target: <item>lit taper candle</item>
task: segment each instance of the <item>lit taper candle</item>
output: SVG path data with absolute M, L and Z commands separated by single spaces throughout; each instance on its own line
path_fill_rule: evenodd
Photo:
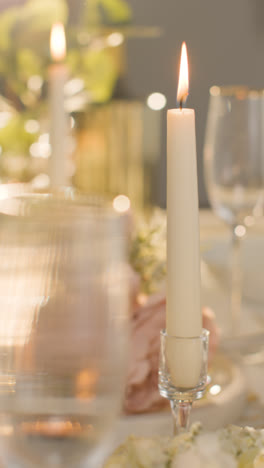
M 200 336 L 202 331 L 202 320 L 200 300 L 200 257 L 199 234 L 199 219 L 196 150 L 195 121 L 195 114 L 193 109 L 187 109 L 182 107 L 188 95 L 188 64 L 186 44 L 183 43 L 182 48 L 179 80 L 177 97 L 180 108 L 168 110 L 167 121 L 167 305 L 166 326 L 168 334 L 179 337 L 191 337 Z M 181 349 L 176 352 L 185 358 L 180 362 L 185 369 L 181 383 L 183 387 L 195 385 L 200 369 L 200 357 L 192 354 L 196 350 Z M 178 364 L 175 360 L 175 375 L 178 374 Z
M 63 63 L 66 55 L 66 41 L 64 28 L 61 23 L 57 23 L 52 26 L 50 41 L 50 49 L 54 64 L 49 67 L 49 86 L 50 108 L 50 140 L 52 153 L 51 153 L 49 174 L 51 187 L 55 187 L 67 185 L 67 162 L 66 158 L 67 118 L 65 110 L 64 97 L 64 87 L 67 80 L 68 73 L 66 65 Z

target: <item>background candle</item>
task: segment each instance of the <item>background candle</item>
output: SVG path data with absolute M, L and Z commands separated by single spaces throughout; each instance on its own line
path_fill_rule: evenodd
M 195 127 L 195 115 L 193 109 L 180 109 L 169 110 L 167 117 L 167 308 L 166 325 L 168 334 L 180 337 L 191 337 L 200 336 L 202 329 L 202 321 L 200 301 L 200 257 L 199 234 L 199 217 L 197 179 Z M 176 377 L 178 368 L 177 359 L 184 359 L 185 375 L 182 375 L 181 386 L 195 386 L 199 377 L 200 369 L 199 364 L 200 360 L 199 356 L 194 356 L 195 350 L 190 352 L 183 348 L 180 353 L 180 357 L 173 356 Z M 186 47 L 183 43 L 178 98 L 181 104 L 185 100 L 188 93 L 188 68 Z M 174 352 L 179 355 L 179 349 Z
M 49 67 L 49 86 L 50 108 L 50 140 L 52 152 L 50 160 L 50 185 L 53 187 L 67 185 L 67 158 L 66 150 L 67 128 L 67 116 L 65 111 L 64 98 L 64 88 L 68 74 L 66 65 L 62 61 L 64 60 L 66 53 L 66 40 L 63 25 L 58 23 L 59 24 L 54 24 L 51 32 L 50 43 L 51 54 L 53 59 L 56 63 Z

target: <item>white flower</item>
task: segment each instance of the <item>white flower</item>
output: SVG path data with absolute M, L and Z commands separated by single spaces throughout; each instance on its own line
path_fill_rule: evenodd
M 105 468 L 168 468 L 205 468 L 264 468 L 264 431 L 246 427 L 246 428 L 231 426 L 225 429 L 209 433 L 202 432 L 200 426 L 196 424 L 191 429 L 189 433 L 182 434 L 172 439 L 160 438 L 140 438 L 130 437 L 123 446 L 116 451 L 105 466 Z
M 177 454 L 176 454 L 172 461 L 171 468 L 185 468 L 189 467 L 194 468 L 204 468 L 203 462 L 198 455 L 197 451 L 198 450 L 193 448 L 188 451 Z
M 108 461 L 104 468 L 166 468 L 169 461 L 169 456 L 166 448 L 168 445 L 168 439 L 158 438 L 137 438 L 132 436 L 129 437 L 124 445 L 120 447 Z
M 182 453 L 176 453 L 172 462 L 172 468 L 184 468 L 188 467 L 197 468 L 237 468 L 237 462 L 234 456 L 228 453 L 226 453 L 222 450 L 218 432 L 215 433 L 203 433 L 198 435 L 194 440 L 191 449 Z

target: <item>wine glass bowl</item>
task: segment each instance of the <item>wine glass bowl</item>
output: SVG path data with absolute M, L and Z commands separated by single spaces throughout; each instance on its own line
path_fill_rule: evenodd
M 210 100 L 208 114 L 204 153 L 205 165 L 205 178 L 210 201 L 217 214 L 227 223 L 232 226 L 245 223 L 245 217 L 252 214 L 261 197 L 263 188 L 264 162 L 263 158 L 264 152 L 264 138 L 262 134 L 264 103 L 264 97 L 261 92 L 253 91 L 243 87 L 235 87 L 221 88 L 213 86 L 210 91 Z
M 246 235 L 246 227 L 254 223 L 254 217 L 262 214 L 264 169 L 264 137 L 263 133 L 264 117 L 264 95 L 262 91 L 251 90 L 245 87 L 221 87 L 213 86 L 210 90 L 210 96 L 205 139 L 204 156 L 205 180 L 210 201 L 213 209 L 218 216 L 230 226 L 232 234 L 231 279 L 231 298 L 230 302 L 231 314 L 231 326 L 233 335 L 239 334 L 240 325 L 241 293 L 242 276 L 241 269 L 241 239 Z
M 85 460 L 90 460 L 99 449 L 103 449 L 119 409 L 121 400 L 126 351 L 127 280 L 125 258 L 126 245 L 125 236 L 125 217 L 118 214 L 113 210 L 78 197 L 72 199 L 54 195 L 28 195 L 0 202 L 0 249 L 2 261 L 0 265 L 0 434 L 2 438 L 4 463 L 44 467 L 79 466 Z

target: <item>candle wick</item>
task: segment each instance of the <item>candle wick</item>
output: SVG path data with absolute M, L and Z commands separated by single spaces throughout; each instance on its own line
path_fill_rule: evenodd
M 179 101 L 179 107 L 181 111 L 183 109 L 183 105 L 186 101 L 188 96 L 188 92 L 184 95 L 182 95 Z
M 184 101 L 183 97 L 182 97 L 179 102 L 180 111 L 181 109 L 182 111 L 183 105 L 183 101 Z

